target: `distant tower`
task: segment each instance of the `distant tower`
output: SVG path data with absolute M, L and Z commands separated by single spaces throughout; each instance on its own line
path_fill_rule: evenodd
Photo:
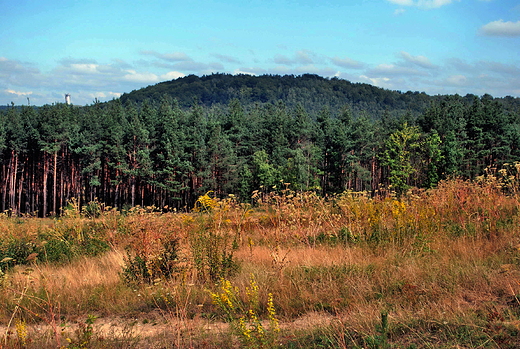
M 67 105 L 70 105 L 71 103 L 71 98 L 70 94 L 65 94 L 65 101 Z

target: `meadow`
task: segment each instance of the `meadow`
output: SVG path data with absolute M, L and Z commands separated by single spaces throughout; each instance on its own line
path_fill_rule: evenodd
M 127 211 L 118 211 L 94 201 L 82 207 L 73 201 L 55 218 L 12 217 L 7 214 L 0 216 L 0 348 L 411 348 L 518 348 L 520 343 L 520 267 L 519 200 L 516 177 L 511 177 L 509 183 L 489 175 L 473 182 L 455 179 L 441 182 L 436 189 L 411 191 L 400 197 L 390 194 L 370 196 L 366 193 L 347 192 L 326 199 L 311 192 L 296 193 L 284 188 L 275 193 L 255 192 L 250 204 L 239 203 L 233 196 L 218 200 L 210 193 L 200 197 L 194 209 L 189 212 L 176 212 L 167 207 L 136 207 Z

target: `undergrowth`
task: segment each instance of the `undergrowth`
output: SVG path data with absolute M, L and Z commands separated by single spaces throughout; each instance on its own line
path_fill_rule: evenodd
M 299 193 L 286 190 L 269 194 L 254 193 L 253 205 L 240 203 L 232 196 L 220 200 L 210 192 L 200 198 L 192 213 L 165 212 L 153 207 L 138 207 L 120 212 L 93 202 L 81 210 L 73 201 L 60 217 L 52 219 L 0 216 L 0 317 L 4 324 L 2 346 L 15 348 L 98 347 L 117 342 L 120 347 L 153 347 L 151 338 L 162 348 L 188 347 L 383 348 L 450 348 L 455 347 L 516 348 L 520 342 L 520 261 L 519 204 L 516 190 L 488 176 L 475 183 L 459 180 L 443 181 L 436 190 L 415 190 L 398 198 L 391 195 L 372 197 L 365 193 L 346 192 L 326 199 L 313 193 Z M 127 322 L 154 322 L 161 331 L 148 339 L 97 333 L 98 319 L 115 317 L 133 318 Z M 217 331 L 207 328 L 224 318 L 230 326 Z M 33 328 L 42 324 L 48 327 L 47 335 L 37 336 Z M 59 330 L 62 323 L 73 324 L 79 332 Z M 161 318 L 147 319 L 157 312 Z

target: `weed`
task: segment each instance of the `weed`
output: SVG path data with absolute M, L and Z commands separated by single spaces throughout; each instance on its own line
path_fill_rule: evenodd
M 97 317 L 93 315 L 88 315 L 88 316 L 84 323 L 81 323 L 78 328 L 75 332 L 75 336 L 73 338 L 67 337 L 66 340 L 68 344 L 66 348 L 71 349 L 84 349 L 89 348 L 93 339 L 94 331 L 93 325 Z
M 17 336 L 18 341 L 21 347 L 25 347 L 27 343 L 28 334 L 27 329 L 27 325 L 25 321 L 25 320 L 18 319 L 15 324 L 15 325 Z
M 200 212 L 209 213 L 215 209 L 219 204 L 219 201 L 215 198 L 213 198 L 209 195 L 214 192 L 210 191 L 204 195 L 200 196 L 197 200 L 194 208 L 193 209 L 194 212 Z
M 497 187 L 492 181 L 473 183 L 454 179 L 440 184 L 437 189 L 411 192 L 398 198 L 349 192 L 330 198 L 322 198 L 313 193 L 297 193 L 286 189 L 255 196 L 255 206 L 241 205 L 232 197 L 220 199 L 209 193 L 198 202 L 199 212 L 181 213 L 159 211 L 153 207 L 135 207 L 124 214 L 105 208 L 86 214 L 73 205 L 65 209 L 62 217 L 46 219 L 0 215 L 0 313 L 3 324 L 8 324 L 4 344 L 16 348 L 22 347 L 23 320 L 27 329 L 26 347 L 50 348 L 65 344 L 58 326 L 61 319 L 95 312 L 114 317 L 136 314 L 138 324 L 152 316 L 140 312 L 159 311 L 167 322 L 172 336 L 160 347 L 232 347 L 239 339 L 244 347 L 274 346 L 280 343 L 285 347 L 344 348 L 382 348 L 389 346 L 402 348 L 483 347 L 518 348 L 520 307 L 516 295 L 520 294 L 519 209 L 516 187 Z M 95 332 L 90 338 L 90 347 L 126 346 L 105 333 L 103 343 Z M 32 326 L 41 321 L 55 336 L 42 339 L 33 337 Z M 232 333 L 219 332 L 223 327 L 215 323 L 215 310 L 232 324 Z M 385 325 L 380 313 L 382 303 L 392 309 L 392 322 Z M 287 318 L 282 335 L 270 329 L 277 327 L 278 313 Z M 228 298 L 234 306 L 227 317 Z M 212 287 L 220 302 L 207 292 Z M 71 334 L 74 345 L 79 346 L 76 334 Z M 246 281 L 251 273 L 257 275 L 253 282 Z M 269 332 L 278 338 L 271 342 Z M 277 297 L 268 296 L 268 289 Z M 329 322 L 342 323 L 334 327 Z
M 127 250 L 126 258 L 124 260 L 125 264 L 121 274 L 126 283 L 139 282 L 153 283 L 155 279 L 168 278 L 177 270 L 177 257 L 178 239 L 172 239 L 162 243 L 159 249 L 152 251 L 141 250 L 132 252 Z
M 201 220 L 199 229 L 191 233 L 189 237 L 192 259 L 200 280 L 210 280 L 215 281 L 232 275 L 238 271 L 239 267 L 238 263 L 234 260 L 234 236 L 226 232 L 219 231 L 207 226 Z
M 100 203 L 96 198 L 95 200 L 91 201 L 84 206 L 82 207 L 81 211 L 82 215 L 88 218 L 98 218 L 103 212 L 106 209 L 104 204 Z
M 273 295 L 269 292 L 266 306 L 269 323 L 269 327 L 265 327 L 259 319 L 258 314 L 260 309 L 259 292 L 259 288 L 253 275 L 251 275 L 250 284 L 245 290 L 246 300 L 242 301 L 237 287 L 232 285 L 229 280 L 222 279 L 219 286 L 219 292 L 214 293 L 210 293 L 214 303 L 223 311 L 225 319 L 230 322 L 235 334 L 242 344 L 243 348 L 272 348 L 276 346 L 279 332 L 280 332 L 279 321 L 276 316 L 276 312 L 273 301 Z
M 376 326 L 376 330 L 378 334 L 373 336 L 369 336 L 365 338 L 365 342 L 368 347 L 372 349 L 386 349 L 390 348 L 390 344 L 388 342 L 388 312 L 381 312 L 381 318 L 380 325 Z

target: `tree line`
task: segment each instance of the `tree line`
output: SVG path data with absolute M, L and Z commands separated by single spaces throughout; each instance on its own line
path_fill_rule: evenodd
M 424 93 L 414 92 L 409 91 L 405 93 L 384 89 L 363 83 L 355 83 L 339 78 L 326 78 L 313 74 L 304 74 L 300 76 L 288 75 L 268 75 L 254 76 L 248 75 L 212 74 L 199 77 L 192 75 L 177 79 L 163 82 L 123 94 L 120 99 L 125 103 L 129 101 L 140 104 L 146 100 L 158 101 L 165 95 L 176 99 L 182 108 L 189 108 L 195 100 L 203 107 L 209 107 L 217 105 L 226 106 L 235 98 L 244 105 L 259 103 L 263 104 L 268 103 L 276 104 L 279 100 L 283 100 L 286 106 L 291 109 L 299 105 L 303 106 L 308 113 L 317 114 L 321 109 L 323 105 L 327 105 L 333 114 L 339 113 L 344 106 L 348 104 L 354 116 L 358 116 L 361 112 L 366 112 L 379 119 L 385 110 L 393 115 L 397 115 L 403 112 L 409 112 L 415 116 L 421 113 L 428 107 L 430 102 L 442 98 L 441 96 L 430 96 Z
M 350 105 L 346 105 L 338 112 L 332 112 L 326 105 L 317 112 L 308 111 L 301 103 L 289 108 L 284 102 L 245 104 L 234 98 L 226 105 L 204 106 L 196 102 L 188 107 L 181 107 L 177 100 L 165 95 L 158 101 L 146 100 L 140 104 L 120 99 L 79 108 L 60 103 L 37 108 L 13 105 L 0 113 L 0 209 L 15 214 L 37 214 L 42 217 L 55 214 L 74 197 L 83 204 L 96 200 L 121 210 L 139 205 L 183 210 L 192 207 L 199 196 L 209 191 L 220 197 L 232 194 L 247 202 L 255 190 L 266 192 L 288 188 L 294 190 L 313 190 L 323 196 L 348 190 L 376 192 L 381 189 L 389 189 L 401 194 L 411 186 L 434 187 L 439 180 L 455 176 L 473 178 L 492 166 L 497 167 L 520 160 L 520 112 L 506 108 L 500 101 L 489 96 L 475 97 L 470 102 L 465 98 L 455 95 L 432 102 L 426 110 L 417 116 L 405 112 L 398 115 L 387 112 L 377 119 L 365 111 L 354 116 Z

